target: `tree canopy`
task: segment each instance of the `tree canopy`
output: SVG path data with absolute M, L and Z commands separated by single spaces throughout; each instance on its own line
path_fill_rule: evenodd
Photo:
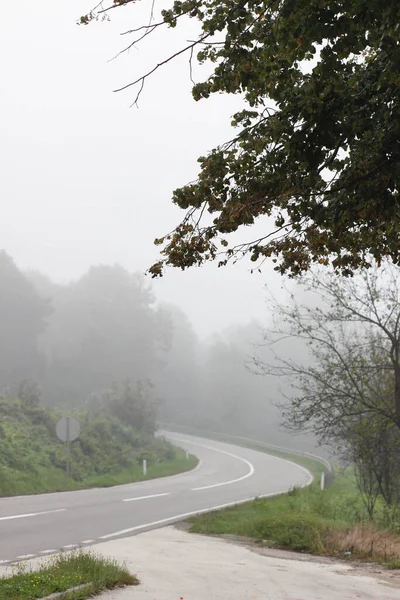
M 42 369 L 42 363 L 37 344 L 39 334 L 45 329 L 45 320 L 51 313 L 51 306 L 37 294 L 33 286 L 24 277 L 18 269 L 10 256 L 4 251 L 0 251 L 0 390 L 6 387 L 15 385 L 20 383 L 21 379 L 30 377 Z
M 215 259 L 220 266 L 247 254 L 257 267 L 270 256 L 279 272 L 295 275 L 305 271 L 314 263 L 332 264 L 337 271 L 347 275 L 388 257 L 399 265 L 400 204 L 398 195 L 400 171 L 400 48 L 399 39 L 400 3 L 395 0 L 186 0 L 175 1 L 169 10 L 163 10 L 160 20 L 126 32 L 134 36 L 131 46 L 163 26 L 173 28 L 186 18 L 199 21 L 198 37 L 160 63 L 142 77 L 121 89 L 137 84 L 139 96 L 149 75 L 178 55 L 187 52 L 191 63 L 197 50 L 197 61 L 212 65 L 211 76 L 193 86 L 193 98 L 198 101 L 215 93 L 242 94 L 244 99 L 243 109 L 234 115 L 232 125 L 237 129 L 233 138 L 199 159 L 200 172 L 197 180 L 174 191 L 172 200 L 187 213 L 174 231 L 156 240 L 162 247 L 162 259 L 149 269 L 153 276 L 163 275 L 165 265 L 185 268 Z M 239 245 L 228 235 L 252 225 L 262 216 L 267 217 L 264 235 Z M 103 7 L 81 18 L 83 24 L 135 0 L 115 0 L 110 7 Z
M 400 429 L 400 268 L 385 263 L 380 269 L 372 268 L 353 278 L 337 278 L 329 269 L 322 278 L 320 269 L 311 271 L 309 275 L 301 278 L 301 288 L 307 292 L 305 304 L 297 301 L 298 290 L 292 294 L 290 305 L 281 304 L 271 295 L 269 304 L 275 323 L 265 334 L 271 349 L 275 349 L 273 357 L 267 364 L 257 361 L 262 370 L 268 373 L 288 378 L 295 392 L 284 409 L 287 424 L 295 429 L 308 429 L 315 432 L 321 439 L 337 440 L 355 419 L 370 417 L 388 422 Z M 280 345 L 287 340 L 302 341 L 303 354 L 293 359 L 287 349 L 287 343 L 280 351 Z

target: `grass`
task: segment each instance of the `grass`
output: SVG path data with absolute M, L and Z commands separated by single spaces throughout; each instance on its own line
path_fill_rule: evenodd
M 320 478 L 322 472 L 326 471 L 326 467 L 320 462 L 310 457 L 302 456 L 292 453 L 267 448 L 262 444 L 255 442 L 249 442 L 245 444 L 242 442 L 235 441 L 234 444 L 252 449 L 293 462 L 302 466 L 311 472 L 315 479 Z
M 40 406 L 26 405 L 18 399 L 4 398 L 0 396 L 0 496 L 10 496 L 51 492 L 117 485 L 180 473 L 194 467 L 197 461 L 193 456 L 186 460 L 186 453 L 175 447 L 166 440 L 144 431 L 133 428 L 120 420 L 114 414 L 93 414 L 88 411 L 82 411 L 76 415 L 81 424 L 80 437 L 71 444 L 71 477 L 66 479 L 66 445 L 59 441 L 56 435 L 55 427 L 60 414 L 57 410 Z M 147 459 L 148 469 L 147 476 L 142 475 L 142 460 Z
M 35 468 L 34 472 L 5 469 L 0 464 L 0 496 L 8 496 L 77 490 L 95 487 L 108 487 L 174 475 L 191 470 L 198 464 L 198 459 L 191 455 L 187 459 L 185 452 L 178 448 L 174 448 L 174 458 L 167 458 L 158 462 L 149 463 L 146 476 L 144 475 L 142 465 L 136 461 L 132 461 L 132 466 L 128 468 L 112 468 L 111 472 L 87 476 L 80 480 L 76 480 L 73 476 L 67 479 L 64 471 L 54 468 Z
M 321 473 L 327 468 L 319 461 L 307 456 L 302 456 L 296 453 L 292 453 L 288 451 L 282 451 L 269 447 L 260 441 L 254 440 L 244 439 L 234 434 L 224 433 L 209 432 L 188 426 L 182 426 L 175 424 L 164 423 L 163 428 L 188 434 L 189 435 L 200 435 L 209 439 L 230 443 L 243 447 L 252 449 L 294 462 L 304 467 L 310 471 L 315 478 L 320 477 Z
M 195 533 L 242 536 L 251 538 L 266 546 L 323 555 L 344 556 L 344 552 L 351 552 L 351 557 L 363 560 L 371 560 L 391 568 L 400 568 L 400 528 L 391 520 L 392 530 L 387 529 L 388 523 L 384 508 L 378 507 L 376 520 L 373 524 L 367 520 L 361 497 L 357 489 L 351 471 L 337 473 L 333 485 L 327 490 L 322 491 L 316 483 L 304 489 L 294 489 L 287 494 L 265 499 L 260 499 L 190 519 L 191 531 Z
M 246 442 L 235 439 L 233 443 L 292 461 L 308 469 L 314 475 L 314 483 L 305 489 L 296 488 L 285 494 L 266 499 L 262 499 L 196 517 L 190 518 L 192 532 L 207 534 L 241 536 L 253 539 L 265 546 L 273 547 L 311 553 L 344 557 L 347 552 L 351 552 L 351 557 L 380 563 L 387 568 L 400 569 L 400 515 L 398 511 L 389 511 L 382 503 L 377 505 L 374 522 L 369 521 L 351 468 L 335 470 L 333 484 L 329 489 L 321 491 L 319 483 L 321 474 L 326 468 L 319 461 L 287 452 L 272 450 L 257 442 Z
M 88 584 L 80 589 L 61 596 L 66 600 L 84 600 L 104 590 L 131 585 L 137 585 L 139 580 L 116 562 L 96 555 L 90 552 L 78 551 L 67 555 L 63 554 L 53 557 L 42 564 L 38 570 L 27 570 L 22 566 L 18 566 L 10 577 L 0 579 L 0 600 L 34 600 L 42 598 L 54 593 L 62 593 L 72 588 Z
M 127 470 L 121 471 L 115 474 L 101 475 L 86 480 L 85 487 L 107 487 L 126 484 L 126 483 L 142 481 L 150 479 L 165 477 L 185 472 L 191 470 L 197 466 L 199 460 L 194 456 L 190 454 L 188 459 L 185 452 L 177 449 L 176 453 L 177 455 L 175 459 L 149 465 L 146 476 L 143 472 L 142 466 L 136 466 L 131 470 Z

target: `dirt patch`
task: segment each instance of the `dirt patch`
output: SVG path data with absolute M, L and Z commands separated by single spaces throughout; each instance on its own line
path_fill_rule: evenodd
M 263 556 L 291 561 L 302 561 L 317 564 L 325 564 L 331 566 L 336 564 L 341 566 L 345 565 L 350 568 L 344 573 L 350 576 L 352 575 L 372 577 L 391 587 L 400 588 L 400 570 L 388 570 L 372 562 L 360 561 L 351 557 L 346 558 L 339 556 L 324 556 L 314 555 L 269 547 L 268 545 L 250 538 L 232 535 L 208 535 L 204 538 L 216 538 L 231 544 L 244 546 L 256 553 Z M 175 528 L 187 532 L 190 528 L 191 524 L 187 522 L 180 522 L 174 525 Z M 365 532 L 359 532 L 355 537 L 359 540 L 365 540 L 365 544 L 371 543 L 369 538 Z M 385 543 L 388 549 L 388 533 L 379 537 L 381 545 Z M 349 546 L 345 543 L 351 541 L 350 537 L 347 539 L 343 538 L 344 549 L 348 550 Z
M 320 556 L 294 552 L 266 547 L 262 547 L 259 543 L 255 543 L 253 540 L 239 542 L 244 544 L 259 555 L 294 561 L 300 561 L 331 565 L 339 564 L 348 566 L 349 570 L 345 573 L 350 576 L 353 575 L 373 577 L 381 582 L 396 588 L 400 588 L 400 570 L 391 570 L 381 567 L 375 563 L 368 563 L 349 558 L 342 559 L 338 556 Z M 235 540 L 226 540 L 232 542 Z

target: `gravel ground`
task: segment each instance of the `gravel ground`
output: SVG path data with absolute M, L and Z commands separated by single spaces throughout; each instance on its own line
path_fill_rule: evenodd
M 381 569 L 373 565 L 354 565 L 337 562 L 328 559 L 258 548 L 238 540 L 227 540 L 190 534 L 179 528 L 169 527 L 95 546 L 93 550 L 122 561 L 140 578 L 141 586 L 109 592 L 101 595 L 101 600 L 304 600 L 400 600 L 400 573 Z

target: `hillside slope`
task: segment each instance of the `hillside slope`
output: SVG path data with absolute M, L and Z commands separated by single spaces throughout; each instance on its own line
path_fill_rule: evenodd
M 196 464 L 196 460 L 193 456 L 188 459 L 183 451 L 173 446 L 168 442 L 149 433 L 142 433 L 124 424 L 110 414 L 93 415 L 89 412 L 82 411 L 74 415 L 81 422 L 81 433 L 78 439 L 71 444 L 71 477 L 67 480 L 65 472 L 66 466 L 66 449 L 64 444 L 57 439 L 54 426 L 61 415 L 57 410 L 35 405 L 28 405 L 17 399 L 0 398 L 0 496 L 57 491 L 95 486 L 105 486 L 126 483 L 159 476 L 168 475 L 188 470 Z M 144 457 L 148 462 L 148 474 L 144 477 L 142 470 L 142 461 Z

